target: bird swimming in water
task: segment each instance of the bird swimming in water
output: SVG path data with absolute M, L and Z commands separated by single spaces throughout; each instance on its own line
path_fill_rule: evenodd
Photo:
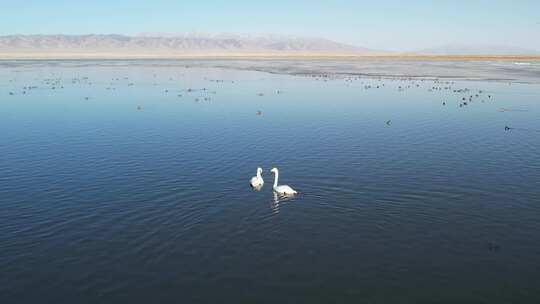
M 271 171 L 275 176 L 273 187 L 273 191 L 277 193 L 277 194 L 284 195 L 288 196 L 297 194 L 297 191 L 296 191 L 289 186 L 287 185 L 278 185 L 279 172 L 277 168 L 273 168 Z
M 252 177 L 250 181 L 250 183 L 251 187 L 256 188 L 260 188 L 263 186 L 264 182 L 264 181 L 261 174 L 262 174 L 263 171 L 262 168 L 258 167 L 256 172 L 256 176 Z

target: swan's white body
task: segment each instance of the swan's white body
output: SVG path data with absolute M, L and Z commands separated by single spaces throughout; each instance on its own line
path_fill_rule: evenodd
M 254 188 L 258 188 L 263 186 L 264 182 L 264 181 L 261 175 L 262 173 L 262 168 L 258 167 L 260 168 L 257 168 L 257 172 L 256 176 L 252 177 L 250 181 L 250 185 Z
M 284 195 L 293 195 L 297 194 L 297 191 L 296 191 L 289 186 L 287 185 L 278 185 L 279 172 L 277 168 L 273 168 L 271 171 L 275 176 L 273 187 L 273 191 L 279 194 Z

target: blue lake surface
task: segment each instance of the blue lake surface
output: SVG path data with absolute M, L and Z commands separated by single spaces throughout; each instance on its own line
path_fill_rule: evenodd
M 177 64 L 114 62 L 82 64 L 61 62 L 0 63 L 0 303 L 305 303 L 540 303 L 540 85 L 502 82 L 302 76 L 283 75 L 245 70 L 190 66 L 189 62 Z M 271 167 L 280 168 L 280 182 L 298 189 L 300 195 L 284 200 L 273 196 Z M 258 193 L 247 184 L 260 165 L 266 186 Z

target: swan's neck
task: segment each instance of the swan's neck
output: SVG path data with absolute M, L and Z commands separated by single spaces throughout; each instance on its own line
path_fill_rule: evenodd
M 261 173 L 258 169 L 257 174 L 258 175 L 256 175 L 259 180 L 261 177 Z
M 278 179 L 279 173 L 277 170 L 275 173 L 275 177 L 273 187 L 277 187 L 278 183 Z

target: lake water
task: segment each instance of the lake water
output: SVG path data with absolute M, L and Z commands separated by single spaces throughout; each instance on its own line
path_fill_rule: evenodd
M 81 64 L 61 62 L 1 63 L 0 68 L 0 303 L 458 303 L 540 303 L 540 85 L 533 83 L 294 76 L 228 68 L 192 67 L 189 62 L 172 64 L 113 62 Z M 282 200 L 272 194 L 272 167 L 280 168 L 280 182 L 294 187 L 300 195 Z M 247 183 L 260 165 L 266 185 L 257 193 Z

